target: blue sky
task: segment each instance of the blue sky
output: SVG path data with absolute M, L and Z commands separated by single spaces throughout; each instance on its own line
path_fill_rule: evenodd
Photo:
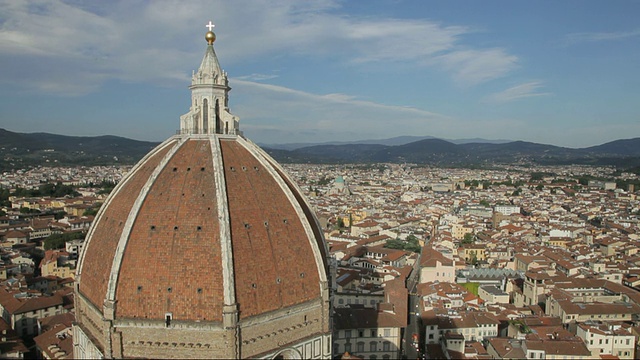
M 475 138 L 521 140 L 571 147 L 587 147 L 618 139 L 640 137 L 640 1 L 454 1 L 391 0 L 343 1 L 324 0 L 312 1 L 162 1 L 0 0 L 0 127 L 16 132 L 46 132 L 70 135 L 117 135 L 136 139 L 160 141 L 176 133 L 180 116 L 188 111 L 190 75 L 199 66 L 206 46 L 203 36 L 209 19 L 216 24 L 216 54 L 230 78 L 230 110 L 240 117 L 241 130 L 256 143 L 279 143 L 339 141 L 386 138 L 405 135 L 428 135 L 448 139 Z

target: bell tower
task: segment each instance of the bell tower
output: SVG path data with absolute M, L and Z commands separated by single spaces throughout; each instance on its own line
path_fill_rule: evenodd
M 239 126 L 239 118 L 229 113 L 228 100 L 228 94 L 231 89 L 228 84 L 228 74 L 221 69 L 213 46 L 216 36 L 212 29 L 215 25 L 210 22 L 206 27 L 210 30 L 204 35 L 208 45 L 203 60 L 198 70 L 192 73 L 192 81 L 189 88 L 192 92 L 190 109 L 188 113 L 180 117 L 180 134 L 219 134 L 240 135 Z

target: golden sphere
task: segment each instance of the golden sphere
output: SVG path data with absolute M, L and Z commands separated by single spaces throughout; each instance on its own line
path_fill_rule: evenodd
M 205 40 L 211 45 L 216 40 L 216 36 L 212 31 L 208 31 L 205 35 Z

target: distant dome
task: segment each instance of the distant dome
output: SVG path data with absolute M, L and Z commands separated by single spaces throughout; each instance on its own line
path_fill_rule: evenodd
M 288 358 L 321 358 L 330 356 L 329 300 L 327 250 L 319 224 L 299 189 L 276 162 L 255 144 L 245 139 L 237 129 L 237 119 L 228 112 L 202 106 L 225 104 L 228 89 L 212 82 L 209 90 L 195 77 L 192 89 L 194 104 L 188 116 L 183 116 L 181 133 L 170 138 L 146 155 L 116 187 L 95 218 L 78 264 L 76 283 L 76 325 L 74 329 L 74 353 L 75 357 L 218 358 L 281 356 Z M 202 68 L 221 73 L 213 50 L 207 50 Z M 224 118 L 218 113 L 226 115 L 233 127 L 217 126 Z

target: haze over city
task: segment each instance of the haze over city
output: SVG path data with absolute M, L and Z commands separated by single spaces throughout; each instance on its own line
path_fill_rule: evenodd
M 522 140 L 571 147 L 583 147 L 639 136 L 640 52 L 637 2 L 565 1 L 512 2 L 508 1 L 438 1 L 370 1 L 362 2 L 328 1 L 301 2 L 287 1 L 180 1 L 24 1 L 0 0 L 0 128 L 22 132 L 48 132 L 69 135 L 116 135 L 143 140 L 162 141 L 177 131 L 179 116 L 189 111 L 189 77 L 203 56 L 205 24 L 211 19 L 216 25 L 216 48 L 222 68 L 230 74 L 230 110 L 240 117 L 240 128 L 254 142 L 269 143 L 341 141 L 387 138 L 404 135 L 427 135 L 448 139 L 473 138 Z

